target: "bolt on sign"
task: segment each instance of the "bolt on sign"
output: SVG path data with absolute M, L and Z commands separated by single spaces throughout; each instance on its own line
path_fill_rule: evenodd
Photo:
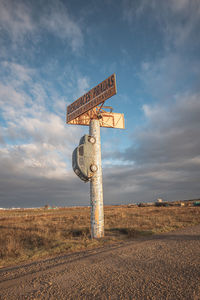
M 116 79 L 115 74 L 112 74 L 112 75 L 85 94 L 79 98 L 70 105 L 67 108 L 67 123 L 69 123 L 74 119 L 87 112 L 100 104 L 109 98 L 116 94 L 117 90 L 116 89 Z

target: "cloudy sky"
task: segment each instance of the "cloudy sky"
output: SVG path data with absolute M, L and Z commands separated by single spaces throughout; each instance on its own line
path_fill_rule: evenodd
M 81 136 L 88 133 L 89 127 L 66 125 L 66 107 L 80 96 L 112 74 L 116 72 L 118 94 L 107 100 L 107 105 L 111 105 L 115 112 L 125 113 L 126 130 L 101 128 L 104 193 L 104 204 L 113 204 L 154 201 L 159 197 L 169 200 L 200 198 L 200 29 L 200 4 L 199 0 L 77 0 L 0 0 L 0 207 L 25 207 L 42 206 L 46 204 L 63 206 L 80 205 L 89 205 L 89 184 L 85 184 L 73 173 L 71 165 L 71 153 L 78 144 Z

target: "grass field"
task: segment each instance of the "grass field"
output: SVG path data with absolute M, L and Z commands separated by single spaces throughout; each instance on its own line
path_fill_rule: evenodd
M 139 207 L 135 206 L 131 207 L 125 206 L 108 206 L 104 208 L 105 216 L 105 237 L 98 240 L 90 240 L 90 209 L 87 207 L 65 208 L 54 209 L 50 210 L 46 209 L 12 210 L 0 210 L 0 267 L 16 264 L 22 262 L 26 262 L 59 254 L 68 253 L 96 247 L 100 247 L 106 244 L 158 233 L 171 231 L 180 228 L 200 224 L 200 207 Z

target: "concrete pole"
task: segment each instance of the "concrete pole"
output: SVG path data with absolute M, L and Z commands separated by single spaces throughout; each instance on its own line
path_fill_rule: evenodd
M 102 176 L 101 155 L 101 150 L 100 131 L 100 127 L 99 120 L 93 119 L 92 118 L 90 122 L 89 133 L 90 135 L 95 137 L 96 141 L 94 145 L 94 163 L 97 167 L 97 170 L 91 179 L 90 184 L 90 192 L 91 214 L 91 237 L 94 238 L 99 238 L 104 236 L 104 219 L 103 198 L 103 193 Z

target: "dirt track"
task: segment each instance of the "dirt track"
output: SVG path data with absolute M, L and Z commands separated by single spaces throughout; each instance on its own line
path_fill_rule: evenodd
M 135 240 L 113 246 L 108 246 L 104 248 L 73 254 L 63 256 L 18 267 L 0 269 L 0 299 L 5 299 L 9 300 L 16 299 L 125 299 L 182 299 L 200 299 L 200 225 L 178 231 L 149 238 Z

